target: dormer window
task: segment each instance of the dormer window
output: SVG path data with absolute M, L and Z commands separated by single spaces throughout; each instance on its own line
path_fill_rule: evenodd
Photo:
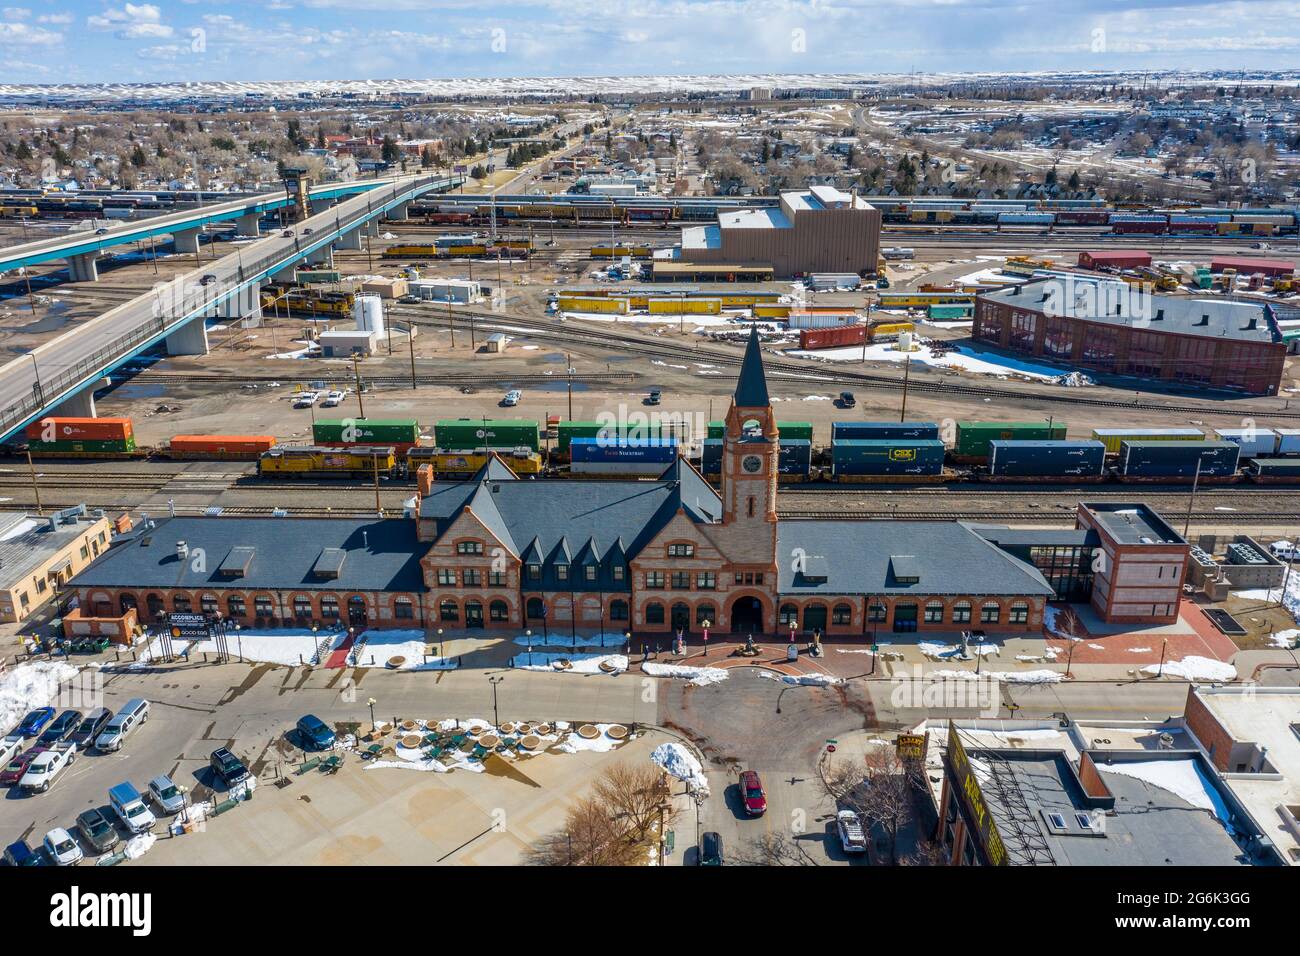
M 585 569 L 585 577 L 588 582 L 594 582 L 597 578 L 597 568 L 593 565 L 588 565 Z
M 667 545 L 667 556 L 670 558 L 692 558 L 694 555 L 694 545 L 690 543 L 676 543 Z
M 567 581 L 569 576 L 569 566 L 566 564 L 555 564 L 555 573 L 557 581 Z
M 623 564 L 617 564 L 612 567 L 613 580 L 621 582 L 624 578 L 625 573 Z
M 527 567 L 527 573 L 529 578 L 533 580 L 540 579 L 542 572 L 542 568 L 540 564 L 529 564 Z

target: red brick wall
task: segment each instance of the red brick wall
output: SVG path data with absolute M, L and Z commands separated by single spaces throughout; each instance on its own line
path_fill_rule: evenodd
M 1189 687 L 1185 708 L 1184 721 L 1186 726 L 1200 742 L 1210 756 L 1211 761 L 1217 769 L 1224 773 L 1229 771 L 1229 762 L 1234 741 L 1228 732 L 1197 695 L 1195 687 Z

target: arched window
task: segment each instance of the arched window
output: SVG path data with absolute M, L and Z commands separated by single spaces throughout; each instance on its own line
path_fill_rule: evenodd
M 952 609 L 951 620 L 953 624 L 962 624 L 971 622 L 972 608 L 971 602 L 966 600 L 960 600 L 953 604 Z
M 509 617 L 509 608 L 507 603 L 502 600 L 494 600 L 490 603 L 489 610 L 489 616 L 492 621 L 501 622 L 507 621 Z
M 852 623 L 852 609 L 850 605 L 841 603 L 834 606 L 832 613 L 832 623 L 836 625 L 847 625 Z
M 311 600 L 308 596 L 302 595 L 296 595 L 293 600 L 293 611 L 295 618 L 300 620 L 311 618 L 313 611 Z
M 246 603 L 242 596 L 234 595 L 227 598 L 227 612 L 229 617 L 234 618 L 244 618 L 247 613 Z
M 779 616 L 779 625 L 784 628 L 793 628 L 797 629 L 798 625 L 799 615 L 798 608 L 792 604 L 784 604 L 780 607 Z
M 403 597 L 397 597 L 394 602 L 394 614 L 395 618 L 405 620 L 410 620 L 414 618 L 414 608 L 413 603 L 409 598 Z
M 629 618 L 629 607 L 627 602 L 621 599 L 617 599 L 611 602 L 609 610 L 609 616 L 612 621 L 627 621 Z
M 459 609 L 455 602 L 450 600 L 443 600 L 439 606 L 439 620 L 446 622 L 454 622 L 459 620 Z
M 705 626 L 706 622 L 710 624 L 716 624 L 718 620 L 717 612 L 714 606 L 707 603 L 699 605 L 696 609 L 696 621 L 698 626 Z
M 200 609 L 204 614 L 215 615 L 219 612 L 219 605 L 217 597 L 212 594 L 203 594 L 200 598 Z
M 526 603 L 526 616 L 530 619 L 539 619 L 544 617 L 545 606 L 543 600 L 538 597 L 530 597 Z
M 120 613 L 124 615 L 131 609 L 138 609 L 138 604 L 135 595 L 127 593 L 122 593 L 119 598 L 119 607 Z
M 1014 624 L 1024 624 L 1028 622 L 1029 608 L 1027 604 L 1023 602 L 1017 602 L 1012 605 L 1009 612 L 1009 623 Z
M 1001 614 L 1000 604 L 994 602 L 987 602 L 982 605 L 980 621 L 985 624 L 994 624 L 999 623 Z
M 646 624 L 664 624 L 665 616 L 664 606 L 660 603 L 654 602 L 647 605 L 645 610 Z
M 942 601 L 936 600 L 932 600 L 927 602 L 925 606 L 924 617 L 925 623 L 943 623 L 943 618 L 944 606 Z
M 177 594 L 173 596 L 172 600 L 173 610 L 178 613 L 190 613 L 192 610 L 192 602 L 188 595 Z
M 339 607 L 337 597 L 333 595 L 326 595 L 321 597 L 320 601 L 321 617 L 325 619 L 337 619 L 339 616 Z

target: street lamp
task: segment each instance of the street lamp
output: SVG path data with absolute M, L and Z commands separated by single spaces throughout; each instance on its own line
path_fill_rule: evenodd
M 237 640 L 238 652 L 241 663 L 243 662 L 242 651 L 242 640 L 241 625 L 237 622 L 235 622 L 235 628 Z
M 699 623 L 702 629 L 703 651 L 703 656 L 707 658 L 708 648 L 708 632 L 713 623 L 707 618 Z
M 498 707 L 497 685 L 504 681 L 504 676 L 489 676 L 488 679 L 492 687 L 493 699 L 494 727 L 500 727 Z
M 377 700 L 371 696 L 367 702 L 370 711 L 372 734 L 373 735 L 376 729 L 374 710 Z
M 531 657 L 533 652 L 532 643 L 532 630 L 527 628 L 525 633 L 527 645 L 527 650 L 529 657 L 529 663 L 532 664 Z
M 444 632 L 443 628 L 439 627 L 436 632 L 437 634 L 439 646 L 439 657 L 441 658 L 445 657 L 443 640 Z

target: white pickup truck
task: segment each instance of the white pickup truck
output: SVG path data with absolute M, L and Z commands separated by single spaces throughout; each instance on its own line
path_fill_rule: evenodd
M 72 743 L 60 743 L 38 754 L 29 765 L 18 785 L 23 790 L 45 792 L 49 790 L 58 774 L 67 766 L 75 760 L 76 748 Z

